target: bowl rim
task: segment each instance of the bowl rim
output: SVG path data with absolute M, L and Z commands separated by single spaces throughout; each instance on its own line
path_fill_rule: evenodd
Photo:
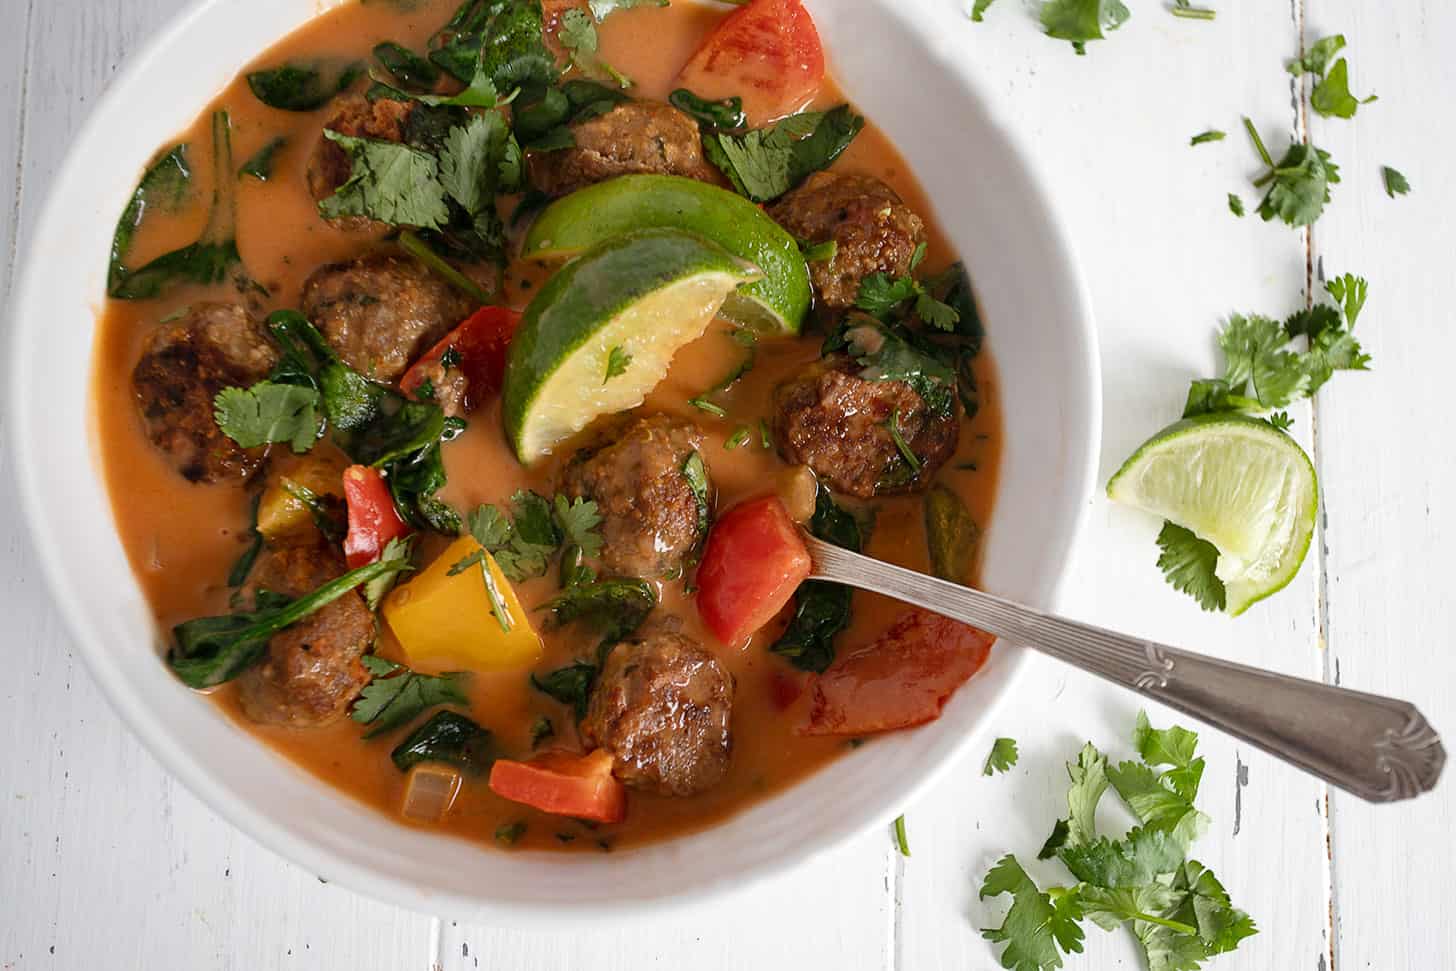
M 749 891 L 766 880 L 842 848 L 849 839 L 895 817 L 888 809 L 866 820 L 827 826 L 827 836 L 803 852 L 703 881 L 669 897 L 624 896 L 614 900 L 544 905 L 535 902 L 467 896 L 432 888 L 386 873 L 296 834 L 247 801 L 235 799 L 229 785 L 185 751 L 163 720 L 126 687 L 119 660 L 83 616 L 80 594 L 64 568 L 42 509 L 39 475 L 26 459 L 26 429 L 35 402 L 22 353 L 36 316 L 22 316 L 38 286 L 36 261 L 28 254 L 18 271 L 9 308 L 9 408 L 16 430 L 9 442 L 21 512 L 49 594 L 87 669 L 113 710 L 171 775 L 183 782 L 212 812 L 283 859 L 376 900 L 422 912 L 476 919 L 505 917 L 541 926 L 566 914 L 588 923 L 650 908 L 659 913 L 678 911 L 712 898 Z M 935 71 L 949 73 L 988 114 L 1010 163 L 1024 175 L 1033 217 L 1069 288 L 1075 328 L 1065 335 L 1073 348 L 1068 359 L 1082 362 L 1080 399 L 1069 422 L 1069 441 L 1086 443 L 1079 466 L 1068 467 L 1069 491 L 1078 503 L 1057 549 L 1062 565 L 1051 568 L 1047 599 L 1049 608 L 1059 603 L 1066 578 L 1066 558 L 1084 533 L 1099 467 L 1102 404 L 1101 363 L 1090 291 L 1067 228 L 1055 213 L 1042 175 L 1021 134 L 996 116 L 978 83 L 954 68 L 929 37 L 930 28 L 908 17 L 905 3 L 875 0 L 888 16 L 895 17 L 923 48 Z M 229 0 L 194 0 L 153 35 L 106 87 L 72 140 L 72 146 L 86 143 L 141 77 L 153 71 L 162 53 L 199 21 Z M 912 804 L 959 762 L 1013 692 L 1030 659 L 1027 647 L 998 642 L 1004 681 L 972 728 L 898 796 L 899 804 Z M 39 239 L 66 204 L 61 189 L 72 182 L 85 160 L 71 147 L 51 182 L 26 243 Z M 325 1 L 314 16 L 333 6 Z M 89 397 L 91 367 L 84 385 Z

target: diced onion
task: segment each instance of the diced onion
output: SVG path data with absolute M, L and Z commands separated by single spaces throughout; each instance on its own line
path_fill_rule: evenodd
M 459 771 L 451 767 L 437 764 L 421 763 L 411 768 L 408 774 L 401 812 L 405 818 L 422 822 L 438 822 L 450 809 L 461 788 L 462 779 Z

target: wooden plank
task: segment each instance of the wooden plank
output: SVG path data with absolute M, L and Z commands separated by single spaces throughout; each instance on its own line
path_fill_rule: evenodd
M 1017 126 L 1078 245 L 1099 320 L 1105 399 L 1103 479 L 1146 437 L 1179 415 L 1189 378 L 1214 374 L 1213 334 L 1231 310 L 1283 314 L 1301 305 L 1305 250 L 1299 233 L 1230 215 L 1225 194 L 1238 191 L 1251 209 L 1253 156 L 1240 131 L 1239 116 L 1249 113 L 1273 142 L 1295 122 L 1281 60 L 1297 46 L 1297 27 L 1286 4 L 1222 4 L 1214 23 L 1175 19 L 1159 4 L 1143 4 L 1123 29 L 1077 58 L 1065 43 L 1050 41 L 1017 6 L 993 7 L 982 24 L 968 24 L 947 7 L 939 34 Z M 1056 818 L 1066 813 L 1064 764 L 1089 738 L 1115 758 L 1127 758 L 1138 699 L 1047 660 L 1036 665 L 994 728 L 1022 742 L 1022 761 L 1007 777 L 982 777 L 983 747 L 907 813 L 913 857 L 905 861 L 897 968 L 991 968 L 995 954 L 977 929 L 999 924 L 1008 902 L 977 900 L 980 882 L 995 859 L 1011 850 L 1045 883 L 1069 879 L 1059 866 L 1033 859 Z M 1209 763 L 1200 802 L 1215 824 L 1195 849 L 1259 923 L 1262 933 L 1216 963 L 1219 969 L 1315 968 L 1325 946 L 1328 906 L 1321 785 L 1207 729 L 1200 742 Z M 1064 610 L 1077 618 L 1303 676 L 1317 677 L 1316 570 L 1312 562 L 1286 591 L 1237 620 L 1208 614 L 1165 585 L 1155 566 L 1157 522 L 1095 497 L 1066 589 Z M 1086 953 L 1067 962 L 1071 968 L 1139 968 L 1129 934 L 1106 934 L 1089 924 Z M 1106 827 L 1119 832 L 1131 821 L 1111 794 L 1102 808 Z M 1189 137 L 1212 127 L 1229 132 L 1223 141 L 1189 148 Z M 1295 409 L 1299 433 L 1308 441 L 1309 409 Z M 1154 724 L 1169 724 L 1175 715 L 1151 709 Z M 997 329 L 1017 322 L 990 320 L 992 347 Z
M 1456 27 L 1456 10 L 1429 0 L 1374 7 L 1351 0 L 1306 0 L 1307 38 L 1342 32 L 1350 40 L 1351 89 L 1360 96 L 1377 91 L 1380 97 L 1351 120 L 1311 118 L 1312 140 L 1333 154 L 1343 180 L 1313 236 L 1317 266 L 1329 277 L 1352 271 L 1370 279 L 1370 297 L 1357 331 L 1374 360 L 1370 374 L 1339 376 L 1317 404 L 1319 467 L 1328 523 L 1324 549 L 1328 675 L 1347 686 L 1400 696 L 1415 702 L 1451 740 L 1456 734 L 1451 698 L 1456 666 L 1450 643 L 1456 620 L 1450 589 L 1450 545 L 1456 541 L 1456 510 L 1450 502 L 1456 466 L 1445 417 L 1450 411 L 1449 363 L 1456 351 L 1445 286 L 1446 266 L 1456 248 L 1456 191 L 1446 174 L 1446 149 L 1454 144 L 1443 106 L 1456 96 L 1456 68 L 1435 40 Z M 1412 803 L 1374 807 L 1336 792 L 1330 802 L 1335 931 L 1332 963 L 1338 968 L 1448 968 L 1456 952 L 1456 921 L 1448 894 L 1441 893 L 1451 858 L 1448 835 L 1456 825 L 1456 791 L 1449 777 L 1437 792 Z M 1414 188 L 1409 196 L 1392 200 L 1382 191 L 1380 166 L 1389 164 L 1406 174 Z
M 894 967 L 890 949 L 893 912 L 890 895 L 894 866 L 883 834 L 870 834 L 835 852 L 763 884 L 681 912 L 660 916 L 649 914 L 610 925 L 532 929 L 444 924 L 439 959 L 442 971 L 474 971 L 479 968 L 568 969 L 575 971 L 634 971 L 649 967 L 691 967 L 698 971 L 759 968 L 846 969 L 869 971 Z
M 293 961 L 307 968 L 420 967 L 433 941 L 433 921 L 329 886 L 258 847 L 200 804 L 156 764 L 112 713 L 81 666 L 38 578 L 29 568 L 30 553 L 16 509 L 8 447 L 0 449 L 0 589 L 5 591 L 8 677 L 0 681 L 0 800 L 0 896 L 7 914 L 0 922 L 0 968 L 79 967 L 100 963 L 124 967 L 275 967 Z M 17 174 L 16 194 L 0 210 L 1 293 L 9 294 L 9 253 L 21 251 L 53 173 L 95 97 L 125 58 L 185 4 L 181 0 L 44 3 L 44 13 L 7 18 L 0 40 L 0 171 Z

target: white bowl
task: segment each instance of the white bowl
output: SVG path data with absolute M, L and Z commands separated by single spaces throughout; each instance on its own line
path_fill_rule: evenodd
M 957 693 L 938 722 L 865 745 L 788 790 L 698 834 L 611 855 L 508 853 L 406 827 L 336 792 L 228 723 L 211 703 L 183 687 L 159 659 L 157 630 L 118 540 L 97 462 L 85 375 L 104 291 L 107 250 L 115 221 L 150 155 L 203 110 L 206 101 L 255 55 L 318 11 L 319 0 L 202 0 L 177 20 L 115 82 L 78 135 L 31 239 L 11 317 L 11 425 L 21 497 L 44 574 L 94 677 L 121 715 L 163 763 L 214 810 L 270 848 L 327 879 L 415 909 L 463 918 L 602 917 L 655 902 L 687 903 L 785 869 L 890 818 L 974 741 L 997 704 L 1010 693 L 1025 650 L 1001 645 L 981 673 Z M 1007 440 L 983 573 L 987 588 L 1035 605 L 1051 606 L 1095 475 L 1100 423 L 1099 370 L 1088 296 L 1070 248 L 1024 158 L 952 56 L 950 25 L 896 0 L 810 0 L 836 72 L 858 107 L 887 130 L 937 204 L 938 215 L 974 274 L 998 368 Z

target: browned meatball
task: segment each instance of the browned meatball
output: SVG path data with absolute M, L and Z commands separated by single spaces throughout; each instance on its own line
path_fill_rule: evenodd
M 385 382 L 397 380 L 415 358 L 431 347 L 475 309 L 470 300 L 414 260 L 374 254 L 349 262 L 321 266 L 304 283 L 301 309 L 348 365 L 369 377 Z
M 239 698 L 245 715 L 257 722 L 298 727 L 322 726 L 340 717 L 370 679 L 360 660 L 375 639 L 375 622 L 358 591 L 350 591 L 270 639 L 266 659 L 239 677 Z M 332 549 L 321 543 L 272 550 L 258 565 L 254 582 L 259 587 L 294 597 L 305 595 L 343 572 L 345 566 Z
M 380 99 L 371 102 L 361 95 L 346 95 L 337 100 L 335 113 L 322 127 L 346 135 L 395 142 L 404 141 L 405 125 L 415 102 Z M 306 175 L 309 191 L 316 200 L 321 200 L 333 194 L 350 177 L 352 165 L 349 157 L 341 146 L 321 134 L 307 165 Z M 346 217 L 332 222 L 344 228 L 362 228 L 372 222 L 365 217 Z
M 702 537 L 701 520 L 706 511 L 683 470 L 688 458 L 699 448 L 700 432 L 690 421 L 658 413 L 605 431 L 602 444 L 579 452 L 564 470 L 562 491 L 571 498 L 582 497 L 594 500 L 603 519 L 601 527 L 604 544 L 601 559 L 609 571 L 631 576 L 657 577 L 677 574 Z
M 211 482 L 229 478 L 248 479 L 265 458 L 266 448 L 243 449 L 220 431 L 214 419 L 214 397 L 226 386 L 249 386 L 265 377 L 277 361 L 277 353 L 260 322 L 237 304 L 205 303 L 193 305 L 181 318 L 158 326 L 148 337 L 131 379 L 149 439 L 168 455 L 184 477 L 193 482 Z
M 880 180 L 869 176 L 840 174 L 824 171 L 815 174 L 768 209 L 768 214 L 797 238 L 816 244 L 834 240 L 837 249 L 832 260 L 809 263 L 810 277 L 822 302 L 831 307 L 842 308 L 854 305 L 862 279 L 874 272 L 883 272 L 895 277 L 909 274 L 912 256 L 924 237 L 924 225 L 920 217 L 901 202 L 897 194 Z
M 611 752 L 615 759 L 614 774 L 627 785 L 666 795 L 687 796 L 703 792 L 719 782 L 728 769 L 731 746 L 730 723 L 734 681 L 717 659 L 693 640 L 675 631 L 660 628 L 639 641 L 618 644 L 606 659 L 581 728 L 585 743 Z
M 529 153 L 527 161 L 531 185 L 551 196 L 563 195 L 593 183 L 626 174 L 670 174 L 712 182 L 721 181 L 719 174 L 704 158 L 698 126 L 690 117 L 668 104 L 635 100 L 622 104 L 605 113 L 571 126 L 576 140 L 575 147 Z
M 862 498 L 920 489 L 931 481 L 937 469 L 956 451 L 960 425 L 953 407 L 945 416 L 932 413 L 920 395 L 905 382 L 872 380 L 859 377 L 852 362 L 843 355 L 831 355 L 775 389 L 775 437 L 780 453 L 788 463 L 809 465 L 822 482 L 838 492 Z M 888 425 L 896 415 L 898 432 L 922 466 L 917 474 L 903 458 Z

